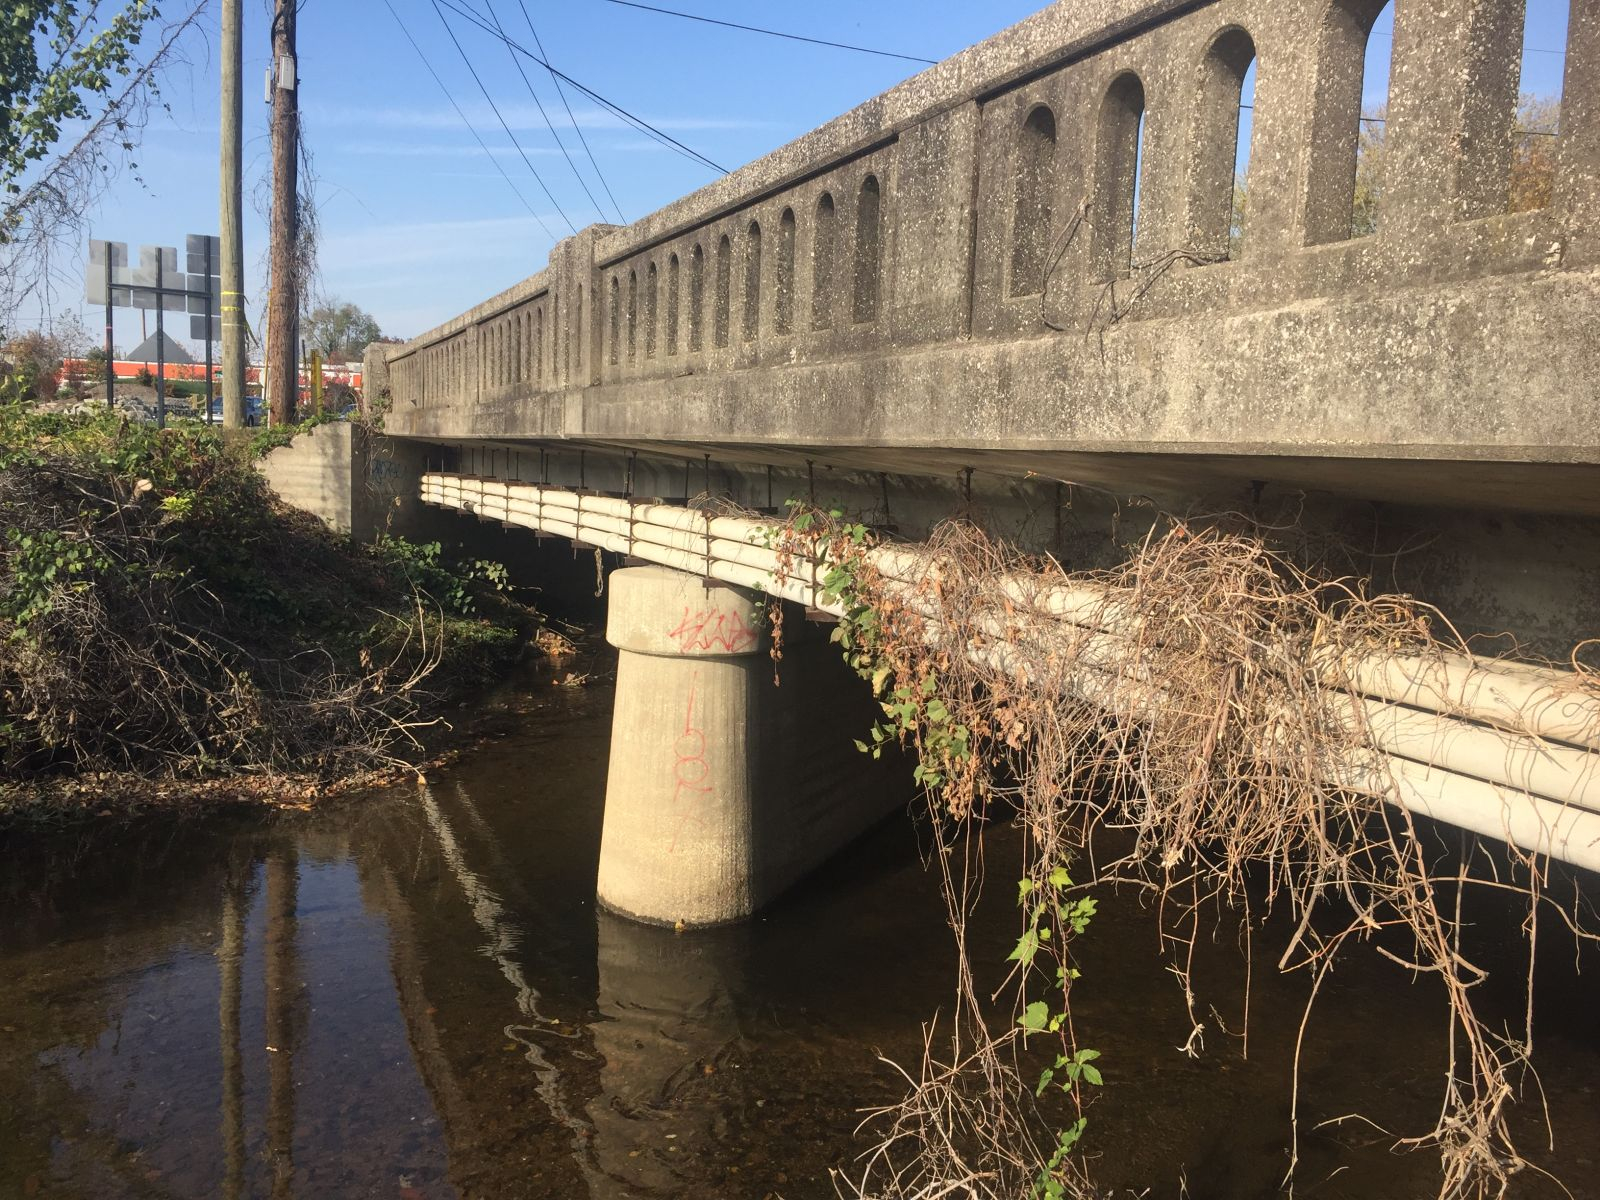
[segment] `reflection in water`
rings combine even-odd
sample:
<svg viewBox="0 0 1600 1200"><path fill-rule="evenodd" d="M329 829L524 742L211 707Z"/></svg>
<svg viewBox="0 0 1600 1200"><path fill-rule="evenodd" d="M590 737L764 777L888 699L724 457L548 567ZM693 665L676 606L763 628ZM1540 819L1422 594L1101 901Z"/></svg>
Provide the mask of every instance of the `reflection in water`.
<svg viewBox="0 0 1600 1200"><path fill-rule="evenodd" d="M276 1198L292 1195L295 1116L294 1050L297 1037L295 1011L298 989L296 962L298 863L293 847L271 854L266 865L265 998L265 1029L269 1084L267 1135L273 1173L272 1195Z"/></svg>
<svg viewBox="0 0 1600 1200"><path fill-rule="evenodd" d="M670 930L633 923L600 909L598 916L598 1019L590 1029L594 1045L603 1060L599 1093L587 1106L596 1131L596 1156L609 1178L651 1194L681 1195L700 1173L692 1159L696 1148L713 1145L728 1134L723 1108L674 1104L690 1086L721 1070L727 1079L741 1078L740 1060L749 1048L740 1034L736 972L748 949L749 926L679 935Z"/></svg>
<svg viewBox="0 0 1600 1200"><path fill-rule="evenodd" d="M522 1020L504 1027L505 1036L525 1048L525 1057L539 1079L538 1093L553 1116L570 1131L573 1152L592 1196L603 1197L605 1190L597 1188L588 1141L592 1131L571 1113L562 1094L562 1077L546 1055L541 1039L576 1037L576 1032L560 1029L560 1023L540 1014L538 992L530 985L515 958L522 948L523 935L494 892L469 868L451 827L426 783L419 786L421 806L444 859L467 900L477 926L487 939L479 951L493 961L515 992L517 1010ZM460 806L476 815L464 788L456 791Z"/></svg>
<svg viewBox="0 0 1600 1200"><path fill-rule="evenodd" d="M1 847L0 973L0 1197L545 1197L823 1200L834 1195L826 1170L859 1154L858 1111L899 1097L899 1083L876 1056L915 1064L922 1022L947 1002L951 947L941 905L905 823L883 828L812 883L747 926L679 935L597 913L592 901L609 728L604 693L543 688L514 733L425 786L279 825L218 823ZM1079 1017L1105 1054L1107 1080L1089 1117L1103 1181L1173 1198L1181 1170L1193 1200L1257 1200L1278 1195L1287 1143L1286 1093L1304 981L1258 974L1249 1060L1225 1043L1195 1061L1178 1054L1186 1020L1158 957L1151 915L1128 895L1107 897L1086 948ZM1398 1155L1367 1129L1318 1123L1363 1108L1398 1130L1431 1123L1439 1080L1415 1050L1447 1047L1430 987L1373 959L1348 962L1318 1008L1304 1071L1306 1194L1398 1200L1434 1194L1437 1168L1426 1154ZM1543 1153L1536 1128L1520 1140L1581 1199L1597 1197L1600 1052L1594 975L1573 979L1570 956L1540 956L1555 978L1539 1049L1557 1150ZM1015 932L1014 895L993 887L969 926L974 945L994 948L976 967L999 982ZM1196 971L1222 1012L1237 1008L1237 952L1227 937L1201 949ZM1017 832L997 825L988 835L991 868L1017 856ZM1513 1197L1559 1196L1530 1170L1516 1179ZM1540 1095L1531 1085L1518 1114L1538 1125Z"/></svg>
<svg viewBox="0 0 1600 1200"><path fill-rule="evenodd" d="M244 1153L243 1062L240 1045L240 1022L246 895L242 873L230 865L222 890L222 929L218 955L220 991L219 1008L219 1035L222 1076L222 1136L225 1163L224 1194L227 1200L236 1200L243 1195L244 1171Z"/></svg>

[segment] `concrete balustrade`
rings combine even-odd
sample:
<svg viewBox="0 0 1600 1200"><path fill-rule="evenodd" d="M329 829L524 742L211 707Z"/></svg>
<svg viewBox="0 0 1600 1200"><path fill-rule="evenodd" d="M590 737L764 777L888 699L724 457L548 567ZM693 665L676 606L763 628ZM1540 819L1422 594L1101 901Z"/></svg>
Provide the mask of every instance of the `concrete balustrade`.
<svg viewBox="0 0 1600 1200"><path fill-rule="evenodd" d="M1056 4L748 166L626 227L593 226L557 245L545 270L402 347L378 347L395 400L390 432L436 440L571 439L594 445L739 447L747 462L772 462L773 447L807 446L818 461L850 451L887 470L960 469L962 447L1010 454L991 469L1085 477L1071 453L1094 454L1097 478L1143 492L1150 474L1198 488L1207 461L1230 455L1241 484L1260 477L1380 499L1416 482L1411 460L1461 461L1428 490L1438 502L1473 501L1486 477L1536 464L1595 467L1600 431L1600 293L1591 246L1600 177L1596 0L1573 0L1554 180L1547 207L1507 212L1523 0L1403 0L1397 5L1383 186L1373 236L1351 236L1364 51L1383 0L1105 0ZM1242 80L1259 63L1242 243L1229 238ZM1545 512L1590 512L1595 504L1571 490L1518 491Z"/></svg>

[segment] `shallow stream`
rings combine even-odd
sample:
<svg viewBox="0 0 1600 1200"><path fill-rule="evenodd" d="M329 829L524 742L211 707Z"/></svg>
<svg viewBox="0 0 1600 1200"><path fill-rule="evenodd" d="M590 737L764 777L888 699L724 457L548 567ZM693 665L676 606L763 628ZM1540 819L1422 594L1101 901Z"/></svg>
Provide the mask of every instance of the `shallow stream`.
<svg viewBox="0 0 1600 1200"><path fill-rule="evenodd" d="M901 1081L881 1057L916 1069L924 1021L949 1007L954 949L918 828L909 818L888 822L747 926L681 935L616 920L593 905L609 732L608 688L562 689L533 674L492 698L489 742L430 780L300 818L147 823L6 844L0 874L0 1197L786 1197L834 1196L829 1168L850 1168L869 1141L855 1133L862 1109L897 1099ZM1196 967L1207 1034L1202 1055L1186 1057L1183 995L1162 960L1154 915L1128 890L1103 898L1075 1003L1084 1040L1102 1050L1106 1084L1091 1112L1087 1145L1104 1184L1196 1199L1275 1197L1289 1157L1291 1057L1307 981L1277 976L1257 954L1248 1049L1228 1032L1243 1016L1243 973L1234 924L1210 928ZM1393 1149L1397 1135L1431 1128L1439 1107L1446 1021L1434 986L1360 950L1325 984L1301 1068L1299 1196L1410 1200L1435 1194L1437 1159ZM1544 964L1536 1057L1556 1148L1543 1147L1540 1088L1529 1079L1517 1117L1525 1149L1578 1197L1600 1197L1600 998L1593 955L1575 976L1570 942ZM984 837L993 882L973 926L980 971L997 984L1015 936L1016 830L995 826ZM1512 1194L1555 1197L1562 1191L1526 1170ZM1362 1121L1322 1124L1358 1110L1393 1133ZM1514 1019L1520 988L1506 984L1504 1005Z"/></svg>

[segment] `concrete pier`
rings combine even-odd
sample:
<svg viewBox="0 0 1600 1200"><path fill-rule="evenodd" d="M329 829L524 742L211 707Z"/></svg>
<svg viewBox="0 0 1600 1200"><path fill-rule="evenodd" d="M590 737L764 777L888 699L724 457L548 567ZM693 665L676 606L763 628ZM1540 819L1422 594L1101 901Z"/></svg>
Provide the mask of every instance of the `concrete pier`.
<svg viewBox="0 0 1600 1200"><path fill-rule="evenodd" d="M620 652L597 895L603 905L636 919L665 924L708 925L739 919L753 911L758 890L752 876L752 829L757 673L771 671L760 631L760 604L755 594L653 565L621 569L610 575L607 638Z"/></svg>
<svg viewBox="0 0 1600 1200"><path fill-rule="evenodd" d="M609 576L608 641L620 651L597 893L603 907L647 923L701 927L742 920L911 797L909 766L890 757L875 763L852 746L870 726L876 711L867 688L846 668L822 631L798 619L787 621L781 675L776 680L759 600L752 592L656 566L622 568Z"/></svg>

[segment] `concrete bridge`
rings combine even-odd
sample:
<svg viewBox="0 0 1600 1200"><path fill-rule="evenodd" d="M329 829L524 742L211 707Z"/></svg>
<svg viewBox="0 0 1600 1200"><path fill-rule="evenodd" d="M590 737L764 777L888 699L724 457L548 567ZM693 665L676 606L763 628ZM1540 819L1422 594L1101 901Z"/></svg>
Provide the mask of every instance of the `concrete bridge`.
<svg viewBox="0 0 1600 1200"><path fill-rule="evenodd" d="M1600 0L1572 0L1561 115L1548 190L1532 208L1510 194L1523 0L1397 0L1383 180L1373 234L1351 235L1364 54L1383 0L1076 0L1058 5L930 69L804 137L627 227L593 226L558 244L542 271L401 347L372 346L365 363L368 399L385 396L408 503L422 472L680 501L703 493L766 509L790 495L840 502L913 539L958 510L1077 567L1115 562L1129 533L1128 496L1183 514L1234 510L1293 523L1285 538L1337 540L1347 568L1438 605L1468 634L1510 633L1527 649L1560 657L1600 630ZM1241 88L1253 61L1258 69L1243 237L1233 226Z"/></svg>

